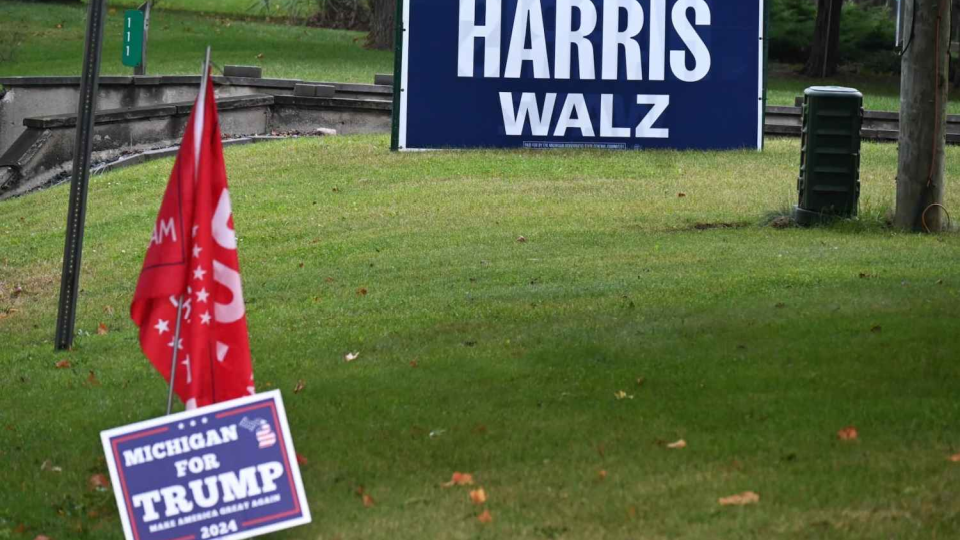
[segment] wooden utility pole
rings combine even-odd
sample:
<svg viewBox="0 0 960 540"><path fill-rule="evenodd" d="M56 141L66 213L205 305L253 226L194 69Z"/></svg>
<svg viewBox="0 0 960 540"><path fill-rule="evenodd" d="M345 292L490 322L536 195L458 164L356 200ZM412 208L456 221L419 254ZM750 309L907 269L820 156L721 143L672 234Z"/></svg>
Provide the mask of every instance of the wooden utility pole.
<svg viewBox="0 0 960 540"><path fill-rule="evenodd" d="M948 82L951 0L917 0L907 2L904 14L905 22L904 51L902 59L899 155L895 225L901 228L934 232L942 230L947 222L942 206L945 192L945 139L948 96Z"/></svg>

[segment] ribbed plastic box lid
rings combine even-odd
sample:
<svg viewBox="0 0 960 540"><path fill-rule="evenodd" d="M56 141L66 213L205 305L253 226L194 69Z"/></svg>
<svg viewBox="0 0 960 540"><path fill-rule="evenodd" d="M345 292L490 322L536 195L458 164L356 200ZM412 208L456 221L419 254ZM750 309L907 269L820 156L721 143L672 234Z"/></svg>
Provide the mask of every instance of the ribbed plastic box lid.
<svg viewBox="0 0 960 540"><path fill-rule="evenodd" d="M814 86L806 89L804 94L808 96L822 96L845 97L854 98L852 97L863 98L862 93L853 88L834 86Z"/></svg>

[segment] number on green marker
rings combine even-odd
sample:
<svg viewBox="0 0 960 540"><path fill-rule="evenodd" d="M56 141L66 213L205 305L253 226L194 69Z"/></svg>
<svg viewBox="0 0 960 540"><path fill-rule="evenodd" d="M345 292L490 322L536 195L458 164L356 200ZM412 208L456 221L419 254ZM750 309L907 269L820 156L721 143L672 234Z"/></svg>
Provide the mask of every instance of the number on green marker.
<svg viewBox="0 0 960 540"><path fill-rule="evenodd" d="M126 30L123 36L122 59L122 64L131 67L136 67L140 65L142 60L142 53L144 30L144 13L138 10L128 10L124 12L125 20L125 26Z"/></svg>

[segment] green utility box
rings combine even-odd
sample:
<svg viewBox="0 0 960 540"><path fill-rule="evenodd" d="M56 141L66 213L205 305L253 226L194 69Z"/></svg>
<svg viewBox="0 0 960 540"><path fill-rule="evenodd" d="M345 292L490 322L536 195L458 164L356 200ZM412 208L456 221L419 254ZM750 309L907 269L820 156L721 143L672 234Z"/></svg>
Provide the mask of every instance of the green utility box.
<svg viewBox="0 0 960 540"><path fill-rule="evenodd" d="M795 210L795 218L799 224L810 224L834 217L852 217L857 215L860 191L860 162L861 140L860 133L863 116L863 95L855 89L839 87L812 87L805 90L802 115L801 163L798 183L799 203Z"/></svg>

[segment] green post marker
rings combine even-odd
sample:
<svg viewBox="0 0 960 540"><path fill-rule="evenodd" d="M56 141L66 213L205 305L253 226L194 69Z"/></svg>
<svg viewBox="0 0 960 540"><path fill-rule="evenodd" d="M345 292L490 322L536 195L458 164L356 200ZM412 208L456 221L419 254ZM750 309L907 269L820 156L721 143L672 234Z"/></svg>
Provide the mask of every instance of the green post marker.
<svg viewBox="0 0 960 540"><path fill-rule="evenodd" d="M122 46L122 64L131 67L136 67L140 65L142 61L142 52L144 37L144 12L137 10L125 10Z"/></svg>

